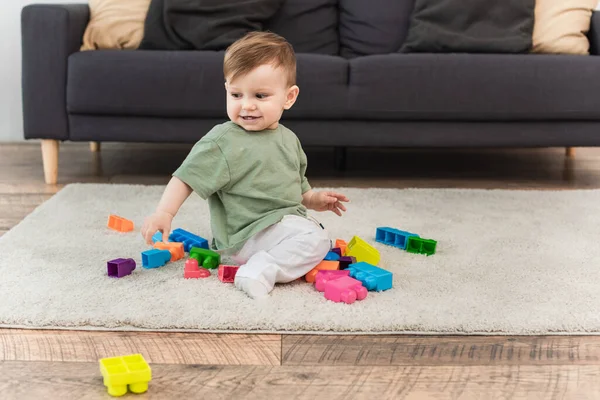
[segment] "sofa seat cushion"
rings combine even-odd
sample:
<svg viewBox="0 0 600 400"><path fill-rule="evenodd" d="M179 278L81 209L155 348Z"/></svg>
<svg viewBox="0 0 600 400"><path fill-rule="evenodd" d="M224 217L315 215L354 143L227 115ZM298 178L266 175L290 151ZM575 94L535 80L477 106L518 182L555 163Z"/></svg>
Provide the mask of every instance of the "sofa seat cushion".
<svg viewBox="0 0 600 400"><path fill-rule="evenodd" d="M510 121L521 120L563 120L600 119L600 81L597 77L600 66L600 57L589 57L562 55L461 54L391 54L362 57L350 60L350 86L349 107L351 117L357 119L386 120L470 120Z"/></svg>
<svg viewBox="0 0 600 400"><path fill-rule="evenodd" d="M147 116L160 117L226 118L226 96L222 66L224 53L205 51L178 51L105 50L92 52L78 52L69 57L67 92L67 109L70 114ZM338 56L310 54L297 54L297 79L300 90L298 101L290 111L286 112L286 118L341 118L347 114L348 74L348 61Z"/></svg>

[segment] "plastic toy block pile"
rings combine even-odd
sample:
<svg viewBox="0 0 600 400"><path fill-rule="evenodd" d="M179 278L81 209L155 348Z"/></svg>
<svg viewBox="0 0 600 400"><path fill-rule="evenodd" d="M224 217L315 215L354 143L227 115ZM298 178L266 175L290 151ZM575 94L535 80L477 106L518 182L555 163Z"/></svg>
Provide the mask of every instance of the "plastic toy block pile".
<svg viewBox="0 0 600 400"><path fill-rule="evenodd" d="M348 243L340 239L336 240L335 245L322 261L304 276L306 282L313 283L318 292L323 292L325 298L334 302L342 302L349 304L365 299L369 291L384 291L392 288L393 276L391 272L378 267L381 258L379 253L370 243L355 235ZM185 261L184 278L189 279L207 278L211 276L210 270L218 268L218 277L222 282L233 283L239 266L220 264L220 255L209 249L208 240L179 228L171 232L167 243L163 242L162 232L157 232L152 238L154 248L141 253L142 266L147 269L159 268L169 262L183 259L187 251L189 258ZM430 255L435 254L437 244L435 240L422 238L417 234L387 227L376 228L375 241L404 250L410 253ZM108 276L120 278L131 274L136 267L135 261L130 258L118 258L107 262ZM133 232L133 222L111 214L108 221L108 227L120 232Z"/></svg>

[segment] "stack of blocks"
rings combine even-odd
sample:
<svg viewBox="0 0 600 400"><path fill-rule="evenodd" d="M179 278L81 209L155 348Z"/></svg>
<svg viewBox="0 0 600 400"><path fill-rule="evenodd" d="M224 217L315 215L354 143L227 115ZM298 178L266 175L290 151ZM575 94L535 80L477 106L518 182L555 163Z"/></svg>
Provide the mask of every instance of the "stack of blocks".
<svg viewBox="0 0 600 400"><path fill-rule="evenodd" d="M376 230L376 241L384 244L405 250L410 253L431 255L435 254L437 241L430 239L423 239L417 234L399 230L394 228L386 227L378 227Z"/></svg>

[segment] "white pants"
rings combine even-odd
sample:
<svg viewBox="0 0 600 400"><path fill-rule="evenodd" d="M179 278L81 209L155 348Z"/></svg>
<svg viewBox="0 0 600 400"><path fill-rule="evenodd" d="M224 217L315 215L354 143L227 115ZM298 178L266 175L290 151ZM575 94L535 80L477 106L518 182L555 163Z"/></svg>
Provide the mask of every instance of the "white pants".
<svg viewBox="0 0 600 400"><path fill-rule="evenodd" d="M248 240L240 251L231 257L240 266L235 277L235 286L253 298L264 297L273 290L275 283L287 283L303 276L322 261L331 248L331 243L328 232L314 221L303 217L292 215L285 215L282 220L258 233Z"/></svg>

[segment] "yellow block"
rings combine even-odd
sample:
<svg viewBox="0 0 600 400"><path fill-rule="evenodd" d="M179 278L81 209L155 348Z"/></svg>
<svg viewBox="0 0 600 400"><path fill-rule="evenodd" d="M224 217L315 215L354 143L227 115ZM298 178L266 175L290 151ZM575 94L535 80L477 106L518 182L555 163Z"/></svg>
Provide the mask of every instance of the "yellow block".
<svg viewBox="0 0 600 400"><path fill-rule="evenodd" d="M108 389L109 394L116 397L125 395L129 385L129 390L134 393L142 393L148 390L148 383L151 379L151 369L141 354L134 354L130 355L99 359L101 373L104 379L104 384Z"/></svg>
<svg viewBox="0 0 600 400"><path fill-rule="evenodd" d="M347 256L351 256L356 258L357 262L366 262L372 265L377 266L380 260L380 253L372 246L358 236L354 236L348 244L347 249Z"/></svg>

